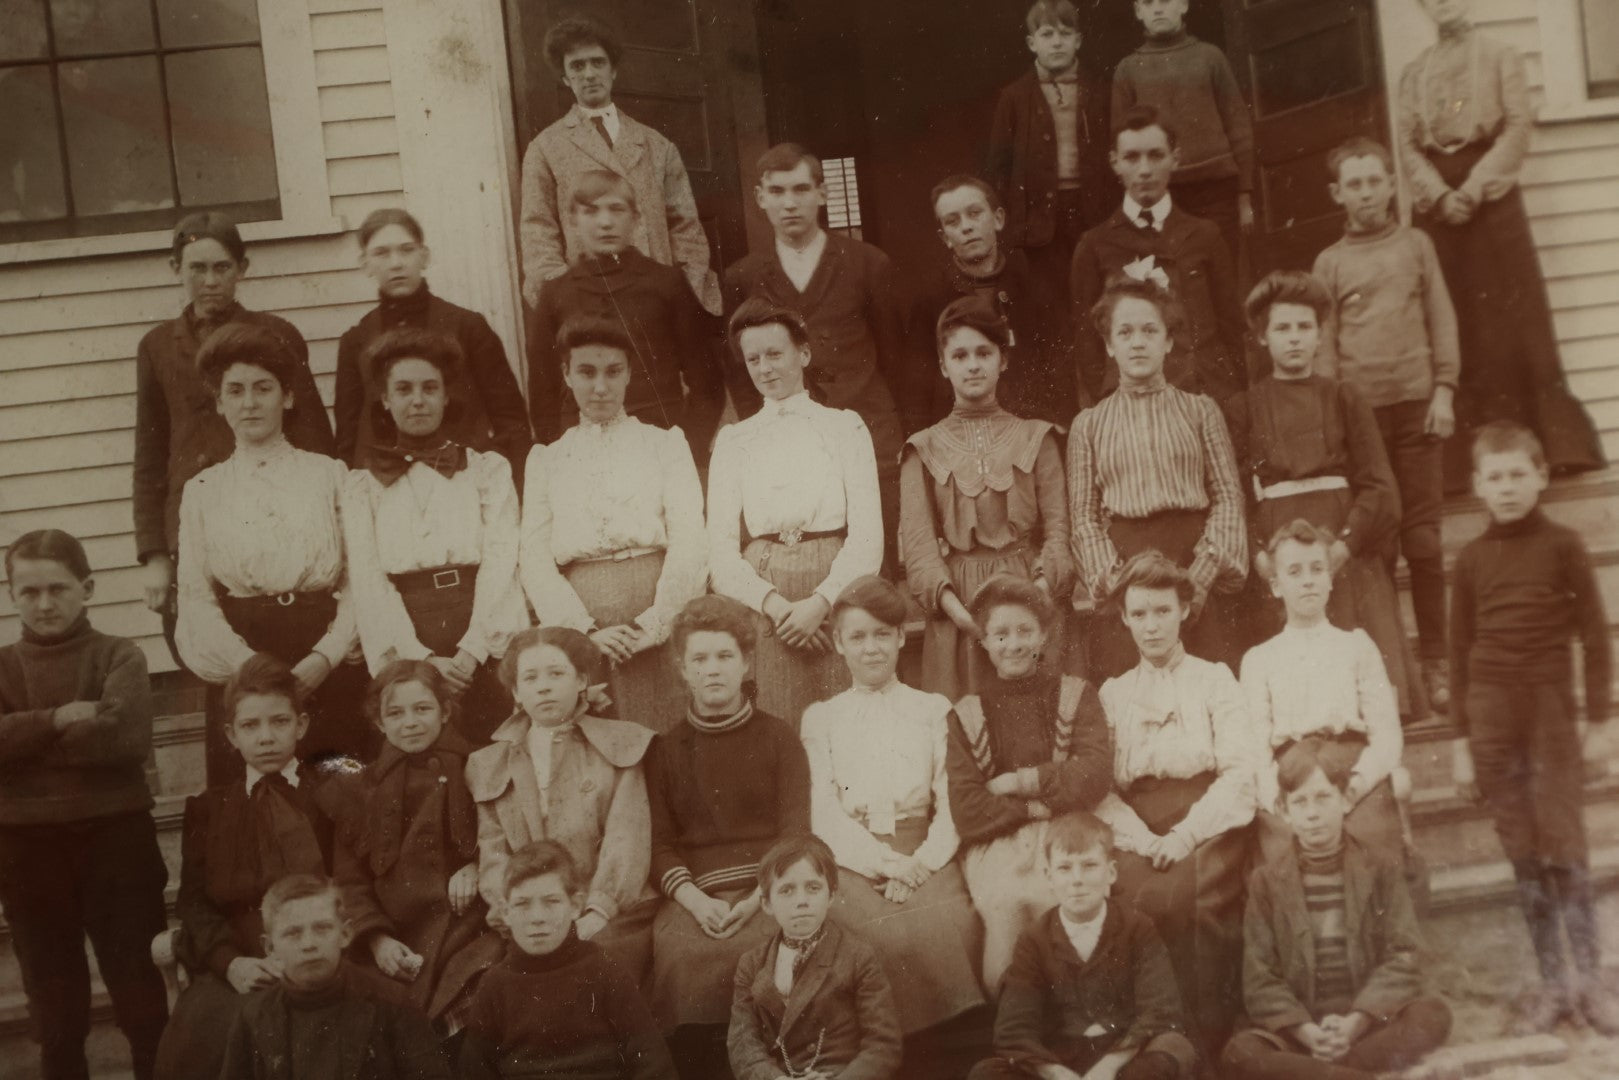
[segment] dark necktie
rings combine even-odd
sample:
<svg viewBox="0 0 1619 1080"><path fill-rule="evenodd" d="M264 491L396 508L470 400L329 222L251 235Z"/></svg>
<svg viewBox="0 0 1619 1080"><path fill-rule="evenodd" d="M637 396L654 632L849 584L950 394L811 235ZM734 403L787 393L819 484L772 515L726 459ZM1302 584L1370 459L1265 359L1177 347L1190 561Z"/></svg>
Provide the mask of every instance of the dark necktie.
<svg viewBox="0 0 1619 1080"><path fill-rule="evenodd" d="M1156 233L1157 230L1155 220L1150 210L1143 209L1140 213L1137 219L1138 226L1145 231L1151 233Z"/></svg>
<svg viewBox="0 0 1619 1080"><path fill-rule="evenodd" d="M606 143L609 149L614 148L614 141L605 122L605 118L598 113L590 118L594 126Z"/></svg>

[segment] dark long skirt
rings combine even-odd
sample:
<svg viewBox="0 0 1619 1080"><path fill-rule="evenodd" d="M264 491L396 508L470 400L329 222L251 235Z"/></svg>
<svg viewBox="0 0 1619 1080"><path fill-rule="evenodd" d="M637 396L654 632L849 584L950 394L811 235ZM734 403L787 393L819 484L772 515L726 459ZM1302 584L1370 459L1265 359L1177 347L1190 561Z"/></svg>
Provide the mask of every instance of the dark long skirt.
<svg viewBox="0 0 1619 1080"><path fill-rule="evenodd" d="M1462 360L1457 400L1457 432L1446 447L1446 487L1451 492L1468 490L1471 472L1471 432L1487 421L1510 418L1535 430L1543 444L1548 465L1557 474L1599 469L1606 463L1601 443L1588 414L1566 386L1547 291L1521 191L1516 187L1501 199L1481 203L1471 221L1458 227L1444 223L1435 213L1418 217L1417 224L1432 237L1458 317ZM1452 187L1460 185L1492 145L1478 142L1452 154L1430 153L1429 160Z"/></svg>
<svg viewBox="0 0 1619 1080"><path fill-rule="evenodd" d="M394 578L418 641L437 656L453 659L459 649L459 643L469 627L473 611L477 567L457 567L459 584L441 588L432 586L433 572L423 571ZM511 696L498 679L498 658L490 657L476 668L469 687L458 700L453 725L475 748L487 745L494 729L510 716L513 706Z"/></svg>
<svg viewBox="0 0 1619 1080"><path fill-rule="evenodd" d="M683 1025L723 1025L729 1020L737 962L748 950L769 940L776 931L776 923L760 909L730 938L714 939L706 935L692 916L674 900L662 901L652 925L653 955L651 985L648 996L656 1019L667 1033ZM710 894L732 906L750 894L753 885Z"/></svg>
<svg viewBox="0 0 1619 1080"><path fill-rule="evenodd" d="M1189 1034L1211 1061L1229 1036L1241 1004L1242 923L1246 873L1250 857L1250 830L1245 827L1227 832L1202 843L1191 855L1163 871L1154 870L1149 861L1131 852L1118 853L1118 879L1112 895L1122 904L1136 908L1151 917L1165 943L1185 1003ZM1120 794L1154 834L1162 835L1174 827L1214 782L1212 773L1188 779L1144 778Z"/></svg>
<svg viewBox="0 0 1619 1080"><path fill-rule="evenodd" d="M598 627L632 624L634 619L653 604L665 557L661 551L621 560L606 559L570 563L561 571ZM613 666L610 677L610 694L617 719L634 721L661 732L677 714L670 705L683 700L685 690L666 643L636 654L629 661Z"/></svg>
<svg viewBox="0 0 1619 1080"><path fill-rule="evenodd" d="M1120 557L1126 560L1145 550L1156 549L1182 567L1189 567L1195 556L1195 547L1202 536L1208 512L1173 510L1138 519L1112 518L1108 532ZM1242 640L1236 596L1212 591L1198 617L1183 625L1181 639L1188 653L1226 665L1234 672L1239 668ZM1139 653L1118 609L1112 604L1100 604L1093 613L1089 635L1089 659L1092 683L1097 686L1132 669L1139 661Z"/></svg>
<svg viewBox="0 0 1619 1080"><path fill-rule="evenodd" d="M253 650L266 652L292 666L304 659L327 632L336 613L337 601L329 591L242 598L221 594L218 601L227 623ZM322 758L350 756L362 761L370 760L378 748L381 736L365 717L364 700L369 678L363 662L336 664L323 682L304 702L311 723L297 751L302 759L319 762ZM210 685L205 694L205 706L209 720L205 736L205 764L209 785L244 774L242 761L224 738L221 686Z"/></svg>
<svg viewBox="0 0 1619 1080"><path fill-rule="evenodd" d="M903 1033L907 1035L926 1029L985 1003L976 967L983 934L958 865L953 860L936 872L901 905L888 901L868 878L841 867L831 916L874 945L892 985ZM895 837L878 837L901 854L912 854L926 838L928 824L920 818L899 823Z"/></svg>
<svg viewBox="0 0 1619 1080"><path fill-rule="evenodd" d="M194 976L189 986L180 994L158 1047L154 1074L155 1080L218 1080L224 1063L227 1035L248 997L237 993L226 980L209 971Z"/></svg>
<svg viewBox="0 0 1619 1080"><path fill-rule="evenodd" d="M1403 623L1398 596L1384 548L1369 548L1348 561L1335 578L1326 613L1332 624L1342 629L1363 629L1377 646L1396 693L1401 720L1407 723L1430 716L1430 708L1417 660ZM1252 509L1252 533L1267 538L1292 521L1301 518L1335 535L1343 528L1354 498L1348 488L1340 488L1261 500ZM1249 593L1256 608L1253 644L1269 639L1282 629L1286 617L1281 602L1272 595L1269 585L1258 573L1250 575Z"/></svg>

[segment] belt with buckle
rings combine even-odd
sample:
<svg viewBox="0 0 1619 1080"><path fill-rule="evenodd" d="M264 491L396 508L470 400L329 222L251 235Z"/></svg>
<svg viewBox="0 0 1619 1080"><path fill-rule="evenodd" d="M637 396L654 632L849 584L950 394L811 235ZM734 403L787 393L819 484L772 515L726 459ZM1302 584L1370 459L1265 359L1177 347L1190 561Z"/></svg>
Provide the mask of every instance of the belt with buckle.
<svg viewBox="0 0 1619 1080"><path fill-rule="evenodd" d="M476 564L430 568L411 572L389 575L389 580L402 592L420 592L460 588L474 584L478 568Z"/></svg>
<svg viewBox="0 0 1619 1080"><path fill-rule="evenodd" d="M847 536L847 527L832 530L814 531L805 531L800 528L786 529L774 534L765 534L756 538L790 547L806 541L824 538L843 538Z"/></svg>
<svg viewBox="0 0 1619 1080"><path fill-rule="evenodd" d="M625 561L650 555L663 553L665 549L660 547L642 546L621 549L605 554L580 558L572 560L567 564L615 561L613 562Z"/></svg>
<svg viewBox="0 0 1619 1080"><path fill-rule="evenodd" d="M289 591L277 594L262 594L250 596L235 596L216 583L215 592L222 605L236 605L244 607L291 607L324 601L334 597L334 590Z"/></svg>

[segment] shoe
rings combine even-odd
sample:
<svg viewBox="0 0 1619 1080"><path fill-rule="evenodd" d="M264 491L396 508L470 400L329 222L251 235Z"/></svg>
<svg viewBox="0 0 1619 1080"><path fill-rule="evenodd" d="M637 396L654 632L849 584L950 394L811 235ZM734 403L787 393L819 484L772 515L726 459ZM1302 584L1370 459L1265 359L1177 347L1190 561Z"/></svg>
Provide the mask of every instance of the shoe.
<svg viewBox="0 0 1619 1080"><path fill-rule="evenodd" d="M1442 659L1425 659L1420 661L1422 676L1430 707L1437 712L1448 713L1450 701L1450 677L1448 660Z"/></svg>
<svg viewBox="0 0 1619 1080"><path fill-rule="evenodd" d="M1597 979L1588 979L1580 991L1577 1004L1579 1010L1589 1027L1601 1035L1609 1038L1619 1035L1619 999Z"/></svg>
<svg viewBox="0 0 1619 1080"><path fill-rule="evenodd" d="M1506 1036L1513 1037L1551 1033L1561 1021L1572 1016L1573 1008L1568 996L1561 988L1542 986L1522 994L1513 1004L1511 1016L1505 1030Z"/></svg>

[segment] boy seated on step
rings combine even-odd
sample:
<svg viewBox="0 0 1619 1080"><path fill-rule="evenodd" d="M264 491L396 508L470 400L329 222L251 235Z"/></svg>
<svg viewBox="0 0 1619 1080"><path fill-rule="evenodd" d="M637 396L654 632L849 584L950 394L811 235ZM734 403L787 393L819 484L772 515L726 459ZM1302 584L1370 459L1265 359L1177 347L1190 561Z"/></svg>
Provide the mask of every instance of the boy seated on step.
<svg viewBox="0 0 1619 1080"><path fill-rule="evenodd" d="M827 918L838 877L836 857L820 837L801 832L777 842L761 859L759 871L762 910L776 922L780 931L742 956L736 968L728 1044L731 1068L737 1080L892 1080L901 1061L901 1028L889 981L871 945Z"/></svg>
<svg viewBox="0 0 1619 1080"><path fill-rule="evenodd" d="M178 1000L157 1049L156 1080L215 1080L220 1074L227 1034L250 993L276 985L283 975L277 962L265 955L266 940L260 905L271 886L290 874L326 875L329 867L332 825L319 799L320 775L296 759L296 747L308 728L301 687L290 666L269 653L254 653L225 685L219 718L230 746L244 758L245 772L186 799L181 838L181 876L175 908L180 924L173 951L192 979Z"/></svg>
<svg viewBox="0 0 1619 1080"><path fill-rule="evenodd" d="M1543 983L1518 1000L1510 1029L1513 1034L1548 1031L1577 1008L1591 1027L1607 1037L1619 1034L1619 1003L1602 983L1599 931L1593 906L1583 812L1585 742L1590 726L1607 721L1611 686L1611 645L1602 594L1580 535L1549 520L1537 505L1550 479L1541 443L1532 431L1512 421L1494 421L1479 428L1472 445L1474 492L1485 504L1490 520L1484 532L1463 549L1455 563L1450 616L1453 692L1451 717L1461 737L1456 744L1456 780L1466 793L1483 798L1512 867ZM1572 639L1582 644L1585 717L1574 714ZM1566 929L1578 978L1569 983L1558 924Z"/></svg>
<svg viewBox="0 0 1619 1080"><path fill-rule="evenodd" d="M269 887L260 906L267 962L274 965L280 979L247 998L229 1031L221 1080L449 1080L449 1065L428 1019L408 1005L409 992L375 969L346 963L342 954L353 938L337 884L320 874L292 874Z"/></svg>
<svg viewBox="0 0 1619 1080"><path fill-rule="evenodd" d="M1053 821L1046 834L1043 867L1059 903L1021 935L1005 979L994 1028L994 1056L978 1063L968 1080L1007 1080L1026 1076L1045 1080L1171 1080L1194 1075L1196 1051L1184 1032L1181 998L1169 956L1150 918L1138 910L1107 902L1117 876L1111 828L1090 813L1074 812Z"/></svg>
<svg viewBox="0 0 1619 1080"><path fill-rule="evenodd" d="M1418 961L1420 935L1401 864L1372 852L1344 831L1352 766L1322 738L1309 735L1283 752L1277 765L1281 813L1294 832L1294 849L1277 853L1251 875L1244 921L1243 1000L1251 1028L1236 1035L1222 1053L1225 1075L1240 1080L1367 1080L1411 1067L1444 1043L1451 1026L1450 1010L1440 999L1424 996ZM1418 1075L1460 1076L1438 1060Z"/></svg>
<svg viewBox="0 0 1619 1080"><path fill-rule="evenodd" d="M152 743L152 715L146 661L135 643L95 630L85 612L96 585L83 545L66 531L47 529L25 533L6 549L4 565L10 596L21 623L21 639L0 649L0 897L39 1049L39 1075L47 1078L88 1076L84 1043L90 1027L91 980L83 940L89 936L120 1027L128 1041L135 1080L149 1080L156 1047L168 1016L164 980L152 961L147 943L165 927L164 894L167 874L158 843L144 767Z"/></svg>
<svg viewBox="0 0 1619 1080"><path fill-rule="evenodd" d="M504 959L482 975L468 1011L466 1035L458 1055L455 1075L462 1080L511 1080L541 1077L587 1077L598 1080L675 1080L676 1074L667 1046L633 978L596 941L581 939L574 927L586 904L585 877L564 846L544 839L520 848L507 862L501 914L510 937Z"/></svg>

